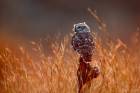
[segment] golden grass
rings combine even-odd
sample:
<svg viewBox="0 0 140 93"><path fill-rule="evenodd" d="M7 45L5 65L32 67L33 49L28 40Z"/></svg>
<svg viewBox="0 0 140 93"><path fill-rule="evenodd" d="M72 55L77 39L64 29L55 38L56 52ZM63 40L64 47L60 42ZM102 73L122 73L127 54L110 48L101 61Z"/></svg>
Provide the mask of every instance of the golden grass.
<svg viewBox="0 0 140 93"><path fill-rule="evenodd" d="M30 53L26 47L24 46L19 45L21 44L16 45L15 50L10 47L4 47L0 49L0 93L77 93L77 79L76 74L78 66L78 55L74 52L72 48L69 47L70 45L69 41L71 37L66 37L60 44L56 42L50 45L53 50L52 51L51 56L45 56L40 43L32 42L31 41L31 46L33 53ZM140 50L138 46L129 49L122 41L118 39L114 41L107 39L103 39L99 36L96 40L96 52L94 56L93 55L93 60L92 64L94 65L98 65L100 68L101 72L100 76L92 81L92 85L90 91L90 93L140 93L140 66L139 62Z"/></svg>
<svg viewBox="0 0 140 93"><path fill-rule="evenodd" d="M13 44L11 40L9 45L8 41L0 42L0 93L77 93L78 88L77 81L77 77L76 75L78 67L78 54L76 54L70 46L70 36L66 36L61 42L57 42L58 38L53 39L55 40L47 39L45 48L42 43L38 42L32 42L24 44L20 43L14 43ZM133 42L131 47L129 47L125 44L119 39L112 39L106 31L106 27L98 17L95 13L88 9L94 17L97 17L97 21L102 29L103 30L102 34L97 35L95 32L96 42L96 51L93 57L92 65L98 65L101 72L100 76L96 79L92 79L92 85L90 89L87 86L87 90L91 93L140 93L140 62L139 64L140 58L140 40L138 36L139 34L138 32L133 38ZM45 49L50 50L45 53ZM89 93L86 90L85 93ZM8 43L7 45L4 43Z"/></svg>

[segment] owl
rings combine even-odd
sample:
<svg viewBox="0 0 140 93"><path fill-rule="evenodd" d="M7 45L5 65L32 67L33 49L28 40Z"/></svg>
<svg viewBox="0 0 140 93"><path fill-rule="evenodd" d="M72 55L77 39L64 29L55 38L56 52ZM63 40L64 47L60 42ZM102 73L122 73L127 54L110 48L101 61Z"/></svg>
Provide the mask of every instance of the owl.
<svg viewBox="0 0 140 93"><path fill-rule="evenodd" d="M80 54L80 56L84 58L85 60L90 61L92 55L95 48L95 45L93 37L90 31L90 29L88 25L84 22L82 23L74 24L74 29L73 27L74 34L72 38L72 39L71 43L73 48L76 52Z"/></svg>

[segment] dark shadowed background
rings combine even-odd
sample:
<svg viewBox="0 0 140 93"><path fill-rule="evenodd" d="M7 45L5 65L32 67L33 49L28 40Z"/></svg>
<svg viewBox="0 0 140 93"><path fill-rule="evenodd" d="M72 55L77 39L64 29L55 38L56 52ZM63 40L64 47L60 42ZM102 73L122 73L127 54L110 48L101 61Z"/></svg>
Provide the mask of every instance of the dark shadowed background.
<svg viewBox="0 0 140 93"><path fill-rule="evenodd" d="M62 36L63 35L67 34L72 31L73 24L79 22L86 21L94 30L95 31L99 31L95 29L97 28L96 21L95 21L87 10L88 6L92 9L96 9L99 16L103 18L103 19L107 25L110 32L119 37L125 40L125 39L129 38L132 33L140 26L140 1L138 0L0 0L0 28L1 28L0 32L3 33L9 34L26 38L26 39L30 39L39 38L45 35L52 35L58 33L62 33Z"/></svg>

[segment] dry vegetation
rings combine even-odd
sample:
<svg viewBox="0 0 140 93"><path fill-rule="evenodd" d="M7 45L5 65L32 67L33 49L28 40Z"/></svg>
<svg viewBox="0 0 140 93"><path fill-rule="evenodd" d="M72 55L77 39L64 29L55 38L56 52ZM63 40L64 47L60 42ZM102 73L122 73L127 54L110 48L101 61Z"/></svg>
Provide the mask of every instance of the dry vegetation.
<svg viewBox="0 0 140 93"><path fill-rule="evenodd" d="M2 46L2 42L0 45L0 93L77 93L77 79L76 74L78 66L78 56L73 50L70 46L70 37L66 36L59 44L56 40L52 44L48 39L47 43L51 52L50 54L45 54L44 49L41 43L37 42L30 42L30 48L27 48L27 46L22 44L14 44L14 47L8 46ZM100 76L92 81L92 85L89 93L140 93L140 62L139 64L140 58L140 44L139 40L140 40L137 36L134 36L134 41L133 46L129 47L125 44L119 39L111 40L110 37L103 32L103 35L98 35L96 39L96 52L94 56L93 55L93 60L92 64L100 67L101 72Z"/></svg>
<svg viewBox="0 0 140 93"><path fill-rule="evenodd" d="M45 56L44 52L39 43L31 42L32 48L33 53L29 53L28 49L24 46L18 45L14 49L10 47L4 47L0 49L0 88L1 93L76 93L77 89L77 79L76 74L78 63L78 55L73 52L72 48L68 47L69 45L69 39L67 36L62 43L60 44L59 45L56 41L55 44L50 44L53 50L54 51L50 54L53 56ZM140 91L140 66L139 62L140 50L138 46L138 45L132 48L132 50L130 49L118 39L118 40L113 42L113 41L105 39L103 41L101 38L97 38L96 43L97 50L95 55L93 57L93 65L95 64L99 66L101 70L101 72L100 76L92 81L92 86L90 90L91 92L89 93L139 93Z"/></svg>

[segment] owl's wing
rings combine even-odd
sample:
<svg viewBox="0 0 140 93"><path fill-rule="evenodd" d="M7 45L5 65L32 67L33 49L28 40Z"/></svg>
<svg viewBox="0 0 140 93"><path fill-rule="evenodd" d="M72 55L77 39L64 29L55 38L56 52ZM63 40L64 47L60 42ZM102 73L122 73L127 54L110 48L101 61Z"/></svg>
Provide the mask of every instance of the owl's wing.
<svg viewBox="0 0 140 93"><path fill-rule="evenodd" d="M74 50L75 50L76 52L79 47L81 41L80 40L77 34L75 34L72 38L71 44Z"/></svg>

